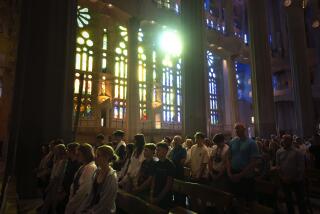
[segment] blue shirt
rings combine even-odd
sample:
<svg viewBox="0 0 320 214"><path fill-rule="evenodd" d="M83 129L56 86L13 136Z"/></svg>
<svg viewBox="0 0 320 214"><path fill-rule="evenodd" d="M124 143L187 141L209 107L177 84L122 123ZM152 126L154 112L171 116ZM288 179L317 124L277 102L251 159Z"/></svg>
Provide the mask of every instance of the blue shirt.
<svg viewBox="0 0 320 214"><path fill-rule="evenodd" d="M184 175L184 166L181 162L182 159L186 159L187 153L185 147L184 149L181 145L172 149L169 155L169 159L175 164L176 170L176 178L181 179L183 179Z"/></svg>
<svg viewBox="0 0 320 214"><path fill-rule="evenodd" d="M251 139L247 138L245 139L235 138L230 141L230 147L229 152L230 150L231 166L232 170L239 172L243 170L250 162L253 158L259 157L259 154L258 147L255 141Z"/></svg>
<svg viewBox="0 0 320 214"><path fill-rule="evenodd" d="M181 146L176 146L178 147L173 148L170 153L169 155L169 159L177 166L177 165L181 165L181 161L182 159L186 159L187 154L186 149Z"/></svg>

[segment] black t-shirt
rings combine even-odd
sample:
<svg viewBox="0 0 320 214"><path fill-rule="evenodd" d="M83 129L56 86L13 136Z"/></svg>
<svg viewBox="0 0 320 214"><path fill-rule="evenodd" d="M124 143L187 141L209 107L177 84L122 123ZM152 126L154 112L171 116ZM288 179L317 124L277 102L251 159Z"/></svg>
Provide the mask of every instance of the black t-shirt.
<svg viewBox="0 0 320 214"><path fill-rule="evenodd" d="M79 168L80 168L81 164L77 161L68 160L68 162L66 168L65 175L63 181L63 187L68 196L69 194L70 187L73 181L75 173L76 173Z"/></svg>
<svg viewBox="0 0 320 214"><path fill-rule="evenodd" d="M122 144L116 152L119 157L120 160L124 160L126 155L126 147L123 145Z"/></svg>
<svg viewBox="0 0 320 214"><path fill-rule="evenodd" d="M164 159L166 160L156 162L155 167L154 175L155 181L154 192L153 196L156 197L158 196L165 187L167 181L167 177L172 177L172 179L175 175L175 167L173 163L173 162L168 159Z"/></svg>
<svg viewBox="0 0 320 214"><path fill-rule="evenodd" d="M148 177L153 176L154 174L156 163L153 159L151 160L144 160L141 165L139 173L138 184L139 185L140 185L148 179Z"/></svg>
<svg viewBox="0 0 320 214"><path fill-rule="evenodd" d="M312 145L309 149L310 153L314 156L315 160L315 167L318 169L320 169L320 145Z"/></svg>

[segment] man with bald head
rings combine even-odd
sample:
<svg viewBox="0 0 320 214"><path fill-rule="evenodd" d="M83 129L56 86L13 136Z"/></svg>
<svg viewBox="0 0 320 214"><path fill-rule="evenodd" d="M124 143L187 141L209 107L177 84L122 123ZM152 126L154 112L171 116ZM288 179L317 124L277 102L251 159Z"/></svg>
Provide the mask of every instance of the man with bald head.
<svg viewBox="0 0 320 214"><path fill-rule="evenodd" d="M231 182L231 191L239 198L251 202L255 199L254 194L254 169L257 164L257 159L259 156L258 147L255 141L251 139L246 136L246 127L242 124L238 123L235 126L236 137L231 140L229 144L229 157L227 163L227 171L229 178Z"/></svg>

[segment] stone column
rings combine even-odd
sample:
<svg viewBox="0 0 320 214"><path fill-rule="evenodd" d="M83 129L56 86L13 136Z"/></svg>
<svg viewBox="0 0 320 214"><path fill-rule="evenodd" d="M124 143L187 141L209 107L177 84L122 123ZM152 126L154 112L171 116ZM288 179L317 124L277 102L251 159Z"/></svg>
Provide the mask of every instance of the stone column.
<svg viewBox="0 0 320 214"><path fill-rule="evenodd" d="M184 106L183 119L183 130L185 135L192 135L197 131L207 132L207 124L208 112L205 105L207 102L205 94L209 92L205 86L205 73L206 75L205 66L204 33L203 4L204 4L203 0L185 0L181 2L181 12L182 30L181 35L183 35L182 73L183 79L183 102Z"/></svg>
<svg viewBox="0 0 320 214"><path fill-rule="evenodd" d="M76 14L77 6L76 1L72 0L68 1L62 0L48 0L44 5L42 1L23 1L21 7L21 23L17 61L15 86L14 93L11 122L7 164L6 169L6 176L14 174L17 180L17 192L20 198L30 198L36 196L36 179L33 170L38 166L41 152L41 144L46 143L55 138L63 138L66 142L70 142L72 135L72 109L73 87L74 63L75 56Z"/></svg>
<svg viewBox="0 0 320 214"><path fill-rule="evenodd" d="M267 137L276 132L275 124L274 107L272 83L271 70L271 61L267 28L266 11L266 4L265 0L255 1L257 0L247 0L248 14L248 23L250 39L251 62L252 76L251 75L252 83L253 99L255 123L255 128L256 136Z"/></svg>
<svg viewBox="0 0 320 214"><path fill-rule="evenodd" d="M153 49L151 41L151 38L150 40L146 40L145 53L147 58L146 67L146 88L147 94L146 94L147 114L147 123L145 128L149 129L153 129L154 127L154 110L152 105L153 97ZM148 36L145 37L148 38Z"/></svg>
<svg viewBox="0 0 320 214"><path fill-rule="evenodd" d="M297 130L297 134L304 137L313 135L314 125L314 112L312 100L311 84L310 79L310 71L308 67L307 60L307 51L306 36L305 27L304 10L302 7L302 0L292 1L291 5L285 8L287 28L288 30L289 52L291 71L293 86L295 110L297 125L296 123Z"/></svg>
<svg viewBox="0 0 320 214"><path fill-rule="evenodd" d="M223 1L225 8L225 31L227 36L233 36L234 34L234 22L233 5L233 1L231 0L226 0L224 1Z"/></svg>
<svg viewBox="0 0 320 214"><path fill-rule="evenodd" d="M139 20L135 18L130 18L128 26L128 63L127 80L126 115L127 138L129 141L133 139L134 135L138 133L139 117L139 100L138 65L138 33L140 25Z"/></svg>
<svg viewBox="0 0 320 214"><path fill-rule="evenodd" d="M317 21L320 22L320 2L316 0L311 0L310 3L312 5L310 5L312 13L312 17L311 22L311 28L312 38L315 46L317 61L317 68L314 74L314 78L313 81L314 87L313 91L317 91L318 98L320 94L320 39L319 41L320 33L320 26L318 26L316 25Z"/></svg>
<svg viewBox="0 0 320 214"><path fill-rule="evenodd" d="M223 77L224 81L225 103L225 126L227 130L233 131L233 127L236 122L239 122L239 109L238 102L237 87L236 74L235 67L234 56L230 56L226 58L228 59L223 60Z"/></svg>

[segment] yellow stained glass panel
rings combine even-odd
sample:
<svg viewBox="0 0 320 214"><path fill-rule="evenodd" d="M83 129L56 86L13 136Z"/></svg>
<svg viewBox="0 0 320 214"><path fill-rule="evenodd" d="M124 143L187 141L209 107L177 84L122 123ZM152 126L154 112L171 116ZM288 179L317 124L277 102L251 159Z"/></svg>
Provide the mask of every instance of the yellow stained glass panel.
<svg viewBox="0 0 320 214"><path fill-rule="evenodd" d="M91 72L92 72L93 66L93 57L91 56L89 56L88 65L88 71Z"/></svg>
<svg viewBox="0 0 320 214"><path fill-rule="evenodd" d="M81 54L77 53L76 56L76 69L79 70L81 69Z"/></svg>
<svg viewBox="0 0 320 214"><path fill-rule="evenodd" d="M86 71L87 69L87 53L82 53L82 71Z"/></svg>

